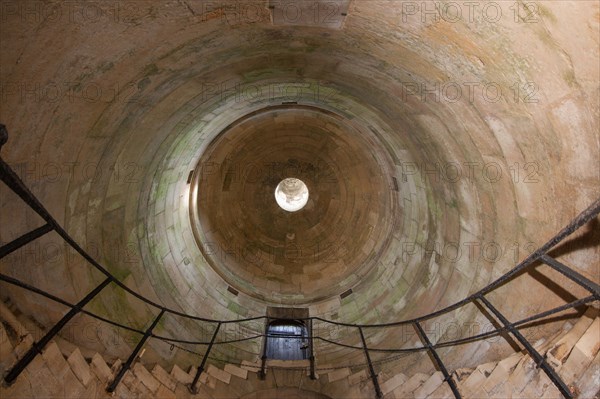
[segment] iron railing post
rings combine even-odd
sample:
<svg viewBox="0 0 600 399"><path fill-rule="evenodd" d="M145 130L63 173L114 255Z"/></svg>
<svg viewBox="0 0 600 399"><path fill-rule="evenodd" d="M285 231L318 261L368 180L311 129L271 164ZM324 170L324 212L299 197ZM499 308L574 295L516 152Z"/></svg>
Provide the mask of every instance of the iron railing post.
<svg viewBox="0 0 600 399"><path fill-rule="evenodd" d="M11 369L4 378L7 384L12 384L20 374L29 364L56 335L72 318L80 312L82 308L107 286L111 282L114 280L110 277L105 279L102 283L89 293L81 300L50 329L38 342L33 344L33 345L28 351Z"/></svg>
<svg viewBox="0 0 600 399"><path fill-rule="evenodd" d="M564 397L569 399L573 398L573 395L568 387L552 367L547 363L545 359L514 326L514 325L507 320L502 313L491 304L483 295L479 295L478 298L500 321L507 330L522 344L538 366L542 368Z"/></svg>
<svg viewBox="0 0 600 399"><path fill-rule="evenodd" d="M313 328L313 319L309 319L309 328L310 326L309 335L309 349L310 355L309 359L310 363L310 377L312 380L316 380L315 365L314 349Z"/></svg>
<svg viewBox="0 0 600 399"><path fill-rule="evenodd" d="M454 381L442 361L434 347L419 322L415 322L414 325L423 343L426 347L428 351L434 359L434 364L439 368L443 375L445 380L449 385L456 399L461 399L462 397L455 382Z"/></svg>
<svg viewBox="0 0 600 399"><path fill-rule="evenodd" d="M370 374L374 387L377 399L383 398L383 396L372 362L369 354L369 350L361 327L358 327L363 348L368 365Z"/></svg>
<svg viewBox="0 0 600 399"><path fill-rule="evenodd" d="M147 340L151 335L153 330L159 321L162 317L165 311L163 308L157 317L154 320L149 328L145 332L142 338L138 343L136 347L131 354L126 362L122 365L114 379L111 383L107 388L106 391L110 393L114 392L121 380L125 374L130 368L133 362Z"/></svg>
<svg viewBox="0 0 600 399"><path fill-rule="evenodd" d="M220 321L216 327L210 342L207 348L200 365L197 370L194 378L192 382L189 387L189 391L193 394L197 394L197 390L196 386L201 375L204 370L205 365L208 359L209 354L215 341L220 329L221 323Z"/></svg>
<svg viewBox="0 0 600 399"><path fill-rule="evenodd" d="M261 359L261 367L259 373L259 377L261 380L265 380L266 376L266 365L267 355L268 339L269 331L270 319L268 318L266 319L265 330L265 334L263 342L263 347Z"/></svg>

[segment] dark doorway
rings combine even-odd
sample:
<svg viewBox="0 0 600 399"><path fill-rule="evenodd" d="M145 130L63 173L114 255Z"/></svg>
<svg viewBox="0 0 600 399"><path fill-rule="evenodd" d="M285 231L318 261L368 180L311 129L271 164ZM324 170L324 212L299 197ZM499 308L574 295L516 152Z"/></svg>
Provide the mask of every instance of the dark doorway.
<svg viewBox="0 0 600 399"><path fill-rule="evenodd" d="M307 330L303 322L294 320L276 320L269 323L267 330L267 358L271 359L286 360L299 360L308 359L310 354L309 350Z"/></svg>

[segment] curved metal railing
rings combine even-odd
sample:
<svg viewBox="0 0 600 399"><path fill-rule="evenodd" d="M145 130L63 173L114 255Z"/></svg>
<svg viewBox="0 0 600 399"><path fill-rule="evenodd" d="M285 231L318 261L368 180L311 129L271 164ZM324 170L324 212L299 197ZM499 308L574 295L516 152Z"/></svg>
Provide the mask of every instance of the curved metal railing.
<svg viewBox="0 0 600 399"><path fill-rule="evenodd" d="M555 371L520 332L518 328L561 312L600 300L600 286L548 255L553 248L576 230L596 217L600 212L600 198L575 218L556 235L509 271L488 285L458 302L429 314L408 320L378 324L353 324L313 317L298 319L307 323L310 328L309 339L310 376L315 379L314 340L363 352L377 398L383 397L371 358L371 353L410 353L426 351L431 355L435 367L444 374L444 379L450 386L456 398L461 398L460 392L438 353L438 349L469 343L506 333L511 333L545 372L565 397L572 398L573 394ZM266 325L267 315L233 320L217 320L184 313L157 303L128 287L86 252L63 228L52 216L7 163L0 156L0 179L47 223L0 247L0 259L52 231L56 233L91 265L105 276L104 280L77 303L71 303L50 293L7 275L0 273L0 281L28 290L67 307L69 311L3 376L6 383L11 384L27 366L75 315L81 313L113 326L143 335L141 339L108 386L106 391L113 392L149 338L155 338L171 345L180 344L201 345L207 347L203 354L188 350L202 357L194 379L188 388L195 394L199 378L205 367L213 346L263 339L260 375L265 378L267 334L258 334L233 340L217 341L220 328L224 325L264 320ZM587 290L591 295L511 323L485 296L492 291L518 276L520 272L541 262L564 275ZM475 304L480 311L491 312L501 325L493 330L468 337L432 344L421 323L458 309L469 304ZM142 330L114 321L85 309L91 301L111 283L159 311L148 329ZM190 340L156 334L153 330L166 313L176 316L215 325L211 340ZM369 348L364 333L364 329L397 327L405 325L413 326L423 346L411 348ZM361 346L354 346L313 334L312 325L316 321L331 325L356 329L360 337ZM0 125L0 150L9 138L4 125ZM281 338L298 338L295 336L277 336Z"/></svg>

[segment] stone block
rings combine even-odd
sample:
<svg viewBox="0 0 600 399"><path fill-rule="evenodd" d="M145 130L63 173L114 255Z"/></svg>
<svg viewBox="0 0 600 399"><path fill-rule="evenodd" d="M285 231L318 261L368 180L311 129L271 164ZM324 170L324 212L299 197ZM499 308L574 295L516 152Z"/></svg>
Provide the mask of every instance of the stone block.
<svg viewBox="0 0 600 399"><path fill-rule="evenodd" d="M160 365L156 364L152 371L152 375L163 385L168 389L173 392L175 391L176 387L176 383L175 379L168 374Z"/></svg>
<svg viewBox="0 0 600 399"><path fill-rule="evenodd" d="M332 371L328 373L328 380L330 383L333 382L340 380L347 377L351 374L351 370L348 368L340 368L342 369L337 369Z"/></svg>
<svg viewBox="0 0 600 399"><path fill-rule="evenodd" d="M84 386L88 386L89 383L92 378L90 367L78 348L77 348L68 356L67 362L75 375Z"/></svg>
<svg viewBox="0 0 600 399"><path fill-rule="evenodd" d="M211 364L211 365L208 366L207 371L208 374L221 381L226 384L229 384L231 379L231 374L221 369L220 369L215 366Z"/></svg>
<svg viewBox="0 0 600 399"><path fill-rule="evenodd" d="M32 346L34 342L33 336L29 334L20 337L20 341L15 347L13 351L14 355L19 359L21 359L25 354Z"/></svg>
<svg viewBox="0 0 600 399"><path fill-rule="evenodd" d="M483 390L489 393L493 391L496 386L507 381L510 375L513 371L519 362L523 358L523 354L519 353L516 353L500 361L496 366L492 372L485 381L482 386Z"/></svg>
<svg viewBox="0 0 600 399"><path fill-rule="evenodd" d="M244 360L243 360L240 367L248 371L256 373L260 371L261 367L261 362L252 362Z"/></svg>
<svg viewBox="0 0 600 399"><path fill-rule="evenodd" d="M199 381L203 384L214 390L215 388L216 390L217 379L211 375L205 372L204 372L200 375Z"/></svg>
<svg viewBox="0 0 600 399"><path fill-rule="evenodd" d="M141 363L137 362L133 367L133 372L137 378L146 388L153 393L157 391L160 386L160 383Z"/></svg>
<svg viewBox="0 0 600 399"><path fill-rule="evenodd" d="M571 384L576 381L576 376L580 376L590 364L600 349L600 318L596 318L572 349L562 369L562 377L566 384Z"/></svg>
<svg viewBox="0 0 600 399"><path fill-rule="evenodd" d="M158 389L155 395L155 399L177 399L177 397L173 389L173 391L163 385L161 385Z"/></svg>
<svg viewBox="0 0 600 399"><path fill-rule="evenodd" d="M454 395L450 386L448 383L444 382L432 393L426 398L429 399L449 399L454 398Z"/></svg>
<svg viewBox="0 0 600 399"><path fill-rule="evenodd" d="M124 374L119 384L120 385L125 385L132 393L136 391L140 382L136 377L131 370L127 370Z"/></svg>
<svg viewBox="0 0 600 399"><path fill-rule="evenodd" d="M85 398L86 388L70 369L68 366L67 369L59 381L61 382L65 399L78 399Z"/></svg>
<svg viewBox="0 0 600 399"><path fill-rule="evenodd" d="M369 378L369 377L366 370L362 370L358 372L353 374L352 374L348 377L348 381L351 386L359 383Z"/></svg>
<svg viewBox="0 0 600 399"><path fill-rule="evenodd" d="M427 381L430 376L426 374L421 373L417 373L409 378L405 383L395 389L393 393L396 398L401 398L412 397L412 393L418 388L426 381Z"/></svg>
<svg viewBox="0 0 600 399"><path fill-rule="evenodd" d="M102 357L97 352L92 358L90 365L92 371L98 378L101 382L106 383L112 380L113 376L111 370Z"/></svg>
<svg viewBox="0 0 600 399"><path fill-rule="evenodd" d="M593 323L595 316L595 310L591 308L575 323L575 325L546 352L546 357L548 362L555 370L559 370L567 359L572 349L588 328Z"/></svg>
<svg viewBox="0 0 600 399"><path fill-rule="evenodd" d="M62 379L66 373L70 368L67 362L60 351L60 350L55 342L50 342L44 349L42 352L42 356L46 363L48 367L57 379Z"/></svg>
<svg viewBox="0 0 600 399"><path fill-rule="evenodd" d="M481 387L488 377L493 371L497 363L491 362L477 366L475 370L461 385L462 390L469 396L475 392Z"/></svg>
<svg viewBox="0 0 600 399"><path fill-rule="evenodd" d="M177 381L182 384L191 384L193 381L194 377L195 376L190 373L188 373L182 370L179 366L175 365L174 365L171 372L171 376Z"/></svg>
<svg viewBox="0 0 600 399"><path fill-rule="evenodd" d="M580 394L579 398L591 398L598 393L599 386L598 386L600 379L600 352L598 352L588 368L585 371L579 378L579 379L575 384Z"/></svg>
<svg viewBox="0 0 600 399"><path fill-rule="evenodd" d="M400 373L389 379L380 385L382 393L385 395L392 391L407 381L407 377L403 374Z"/></svg>
<svg viewBox="0 0 600 399"><path fill-rule="evenodd" d="M437 389L443 382L443 374L439 371L432 374L429 379L428 379L418 388L414 392L414 399L425 399Z"/></svg>
<svg viewBox="0 0 600 399"><path fill-rule="evenodd" d="M248 370L246 370L231 364L226 364L224 368L224 371L228 372L229 374L234 375L242 379L247 379L248 374Z"/></svg>
<svg viewBox="0 0 600 399"><path fill-rule="evenodd" d="M16 359L15 355L13 353L13 347L9 339L6 331L0 322L0 374L4 375L4 371L10 367L15 363Z"/></svg>

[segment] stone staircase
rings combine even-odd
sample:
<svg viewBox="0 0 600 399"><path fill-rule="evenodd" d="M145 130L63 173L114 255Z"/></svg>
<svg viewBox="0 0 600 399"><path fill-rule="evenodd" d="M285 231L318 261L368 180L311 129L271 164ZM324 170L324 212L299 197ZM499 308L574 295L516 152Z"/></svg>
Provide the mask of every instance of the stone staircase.
<svg viewBox="0 0 600 399"><path fill-rule="evenodd" d="M187 390L197 370L193 367L186 371L175 365L169 373L159 365L149 367L138 360L126 374L113 396L105 391L106 386L114 377L123 363L118 359L110 364L98 352L86 358L78 348L52 342L33 361L12 385L0 387L0 398L148 398L204 398L215 399L238 398L252 399L265 398L322 398L326 396L343 399L375 397L372 382L366 370L353 373L350 368L334 368L320 367L318 378L314 380L308 378L308 361L268 361L266 380L258 379L259 363L245 361L238 365L227 364L220 368L210 364L201 376L197 394L193 395ZM588 308L587 312L574 324L567 322L555 336L534 345L547 359L578 398L600 398L600 319L597 308ZM529 356L519 352L499 361L483 364L473 369L458 369L451 374L464 398L561 398L560 393L542 370L538 369ZM408 376L401 373L391 376L381 373L378 378L385 399L416 398L454 398L449 386L444 380L440 371L429 375L420 373ZM33 336L4 304L0 301L0 371L3 375L34 344Z"/></svg>

